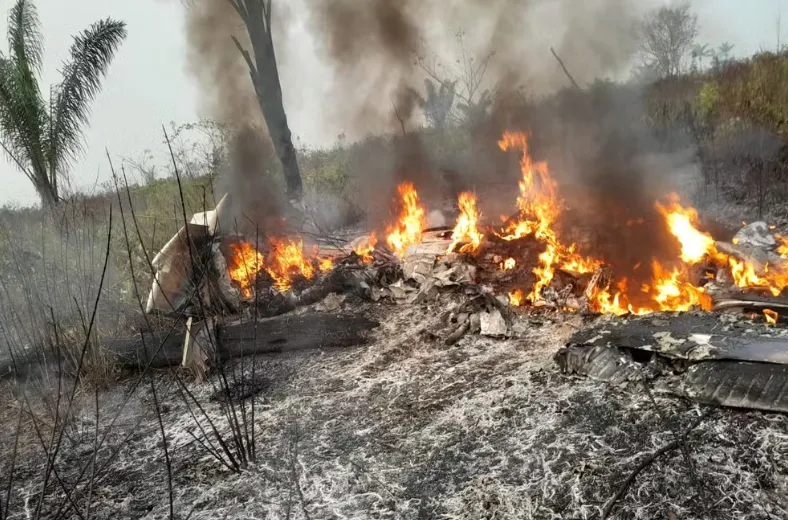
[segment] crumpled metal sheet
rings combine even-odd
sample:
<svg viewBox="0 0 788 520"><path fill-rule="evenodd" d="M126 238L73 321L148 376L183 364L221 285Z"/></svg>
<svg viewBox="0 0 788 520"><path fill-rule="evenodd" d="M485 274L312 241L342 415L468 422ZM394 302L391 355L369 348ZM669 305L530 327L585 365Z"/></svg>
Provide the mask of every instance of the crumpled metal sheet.
<svg viewBox="0 0 788 520"><path fill-rule="evenodd" d="M773 412L788 413L788 365L780 364L720 361L710 361L693 365L680 377L673 379L667 378L656 383L656 389L676 394L698 402L728 407L752 409Z"/></svg>
<svg viewBox="0 0 788 520"><path fill-rule="evenodd" d="M609 323L578 332L572 336L569 343L554 356L555 361L564 373L584 376L617 385L635 381L647 381L655 390L681 396L698 402L722 406L788 413L788 338L759 336L755 330L726 329L715 315L683 315L671 320L650 317L633 319L625 322Z"/></svg>
<svg viewBox="0 0 788 520"><path fill-rule="evenodd" d="M635 381L643 378L643 367L633 361L631 357L617 349L603 346L574 346L561 349L553 358L564 373L581 375L617 385L631 381Z"/></svg>
<svg viewBox="0 0 788 520"><path fill-rule="evenodd" d="M767 223L762 221L757 221L746 225L738 231L733 240L733 244L738 244L770 250L776 248L777 242Z"/></svg>
<svg viewBox="0 0 788 520"><path fill-rule="evenodd" d="M771 333L765 326L758 328L755 323L749 332L725 329L718 316L687 314L666 319L651 317L640 317L615 323L611 322L575 333L569 340L569 345L589 345L636 349L653 352L669 358L691 361L720 360L746 361L788 364L788 337L766 336Z"/></svg>
<svg viewBox="0 0 788 520"><path fill-rule="evenodd" d="M613 347L584 345L565 347L555 355L555 360L562 372L586 377L616 385L639 381L648 381L656 391L673 394L701 403L729 407L788 413L788 365L780 364L731 361L705 361L692 364L683 371L675 371L661 364L658 356L645 363L638 363L625 351Z"/></svg>

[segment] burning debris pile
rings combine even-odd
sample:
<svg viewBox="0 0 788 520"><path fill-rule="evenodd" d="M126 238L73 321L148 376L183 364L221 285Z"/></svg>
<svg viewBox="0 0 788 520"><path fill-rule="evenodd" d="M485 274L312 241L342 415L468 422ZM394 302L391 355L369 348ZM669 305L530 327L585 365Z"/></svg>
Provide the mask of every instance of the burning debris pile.
<svg viewBox="0 0 788 520"><path fill-rule="evenodd" d="M697 211L683 205L675 193L655 202L652 210L673 239L673 250L659 258L643 258L628 269L637 279L617 274L614 259L595 254L593 245L586 244L578 230L561 222L566 206L546 162L535 162L529 153L527 133L506 133L498 143L502 152L517 151L521 173L515 214L495 225L483 219L475 193L459 193L455 227L428 229L427 211L413 183L405 182L398 186L399 213L395 221L342 247L306 246L303 236L242 236L236 233L222 233L217 224L225 199L212 212L196 216L162 251L153 263L158 269L147 310L178 312L185 307L193 314L232 314L252 307L260 315L274 315L320 301L331 293L351 292L367 300L417 304L436 298L444 288L461 288L472 298L486 297L487 303L472 312L462 311L451 338L459 331L495 329L498 336L506 334L504 315L514 307L527 307L536 312L558 311L641 316L656 312L679 312L736 307L760 309L771 323L779 320L779 310L788 307L788 242L763 223L748 224L730 243L718 241L700 229ZM625 225L638 226L638 220Z"/></svg>

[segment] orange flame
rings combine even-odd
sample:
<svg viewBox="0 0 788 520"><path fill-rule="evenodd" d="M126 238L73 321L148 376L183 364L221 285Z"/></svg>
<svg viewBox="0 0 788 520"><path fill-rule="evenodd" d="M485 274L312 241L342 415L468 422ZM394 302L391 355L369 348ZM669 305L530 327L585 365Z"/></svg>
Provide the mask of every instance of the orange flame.
<svg viewBox="0 0 788 520"><path fill-rule="evenodd" d="M788 286L788 269L769 265L757 266L719 252L712 236L697 229L698 215L694 208L681 206L678 195L670 194L665 202L656 202L655 206L680 247L678 258L666 267L653 258L651 282L639 288L641 298L635 298L625 279L598 287L588 295L589 307L599 312L617 314L645 314L658 311L686 311L694 308L711 309L712 301L707 292L689 281L688 267L707 259L729 269L737 287L759 287L779 296ZM602 260L581 255L576 244L563 244L555 227L563 206L556 184L545 162L534 162L529 155L527 133L506 132L498 144L503 151L516 150L520 152L521 177L517 202L518 218L496 234L502 239L511 241L531 236L545 245L532 272L535 278L530 290L516 290L508 294L511 306L519 306L528 301L535 305L541 301L543 290L550 285L558 268L578 274L591 274L603 266ZM290 289L294 275L312 279L318 271L325 271L333 267L332 259L319 259L316 253L307 259L304 254L303 241L299 239L270 240L275 249L264 258L250 243L232 244L233 255L228 261L228 272L247 298L252 295L255 275L263 269L273 278L275 287L281 291ZM397 222L387 228L386 244L400 257L404 257L409 246L420 243L426 226L426 212L412 183L404 182L398 186L400 210ZM459 214L448 251L453 251L462 243L459 252L477 252L483 239L478 227L480 218L476 194L465 192L458 197ZM373 232L367 242L354 249L364 262L370 262L378 239ZM788 238L776 235L779 242L777 253L788 260ZM503 270L514 269L517 265L515 258L508 258L498 265ZM776 322L778 314L764 311L767 320ZM627 225L642 223L641 219L630 221ZM646 303L631 304L635 300Z"/></svg>
<svg viewBox="0 0 788 520"><path fill-rule="evenodd" d="M533 162L528 151L528 134L506 132L498 146L504 151L515 149L521 151L520 165L522 177L519 183L520 192L517 201L519 212L519 220L509 225L500 237L506 240L515 240L530 235L546 243L546 249L539 256L540 265L533 269L536 280L526 299L536 303L541 297L541 291L550 284L555 275L556 266L578 273L589 273L595 271L602 263L597 260L579 255L575 243L567 247L562 244L553 226L559 215L563 203L557 195L557 185L550 175L547 162Z"/></svg>
<svg viewBox="0 0 788 520"><path fill-rule="evenodd" d="M685 271L675 268L668 272L655 260L653 266L655 281L654 290L656 294L652 297L658 305L658 310L665 311L688 311L695 307L699 307L704 310L711 310L713 306L711 298L703 288L699 288L684 280L687 276Z"/></svg>
<svg viewBox="0 0 788 520"><path fill-rule="evenodd" d="M523 291L518 289L512 292L508 293L509 302L511 306L518 307L523 304Z"/></svg>
<svg viewBox="0 0 788 520"><path fill-rule="evenodd" d="M548 243L547 248L539 256L541 265L534 268L533 271L537 278L532 290L526 298L534 304L541 298L541 291L552 281L555 272L553 266L557 259L557 255L556 246Z"/></svg>
<svg viewBox="0 0 788 520"><path fill-rule="evenodd" d="M319 263L318 268L320 272L326 272L332 270L334 266L333 258L326 257L319 259Z"/></svg>
<svg viewBox="0 0 788 520"><path fill-rule="evenodd" d="M460 212L452 234L452 241L446 253L452 253L460 242L467 242L458 251L462 253L471 253L477 251L484 236L478 230L477 226L481 215L477 208L477 198L475 194L470 192L462 192L458 198L458 205Z"/></svg>
<svg viewBox="0 0 788 520"><path fill-rule="evenodd" d="M401 211L397 224L388 228L387 243L398 256L402 258L410 245L421 243L423 231L426 226L426 211L420 203L417 193L412 183L404 182L397 187L401 200Z"/></svg>
<svg viewBox="0 0 788 520"><path fill-rule="evenodd" d="M608 288L597 290L590 302L590 307L597 312L604 314L609 314L622 315L630 313L635 314L639 314L644 313L633 308L628 302L625 295L619 292L612 295Z"/></svg>
<svg viewBox="0 0 788 520"><path fill-rule="evenodd" d="M550 176L546 162L533 162L528 151L528 134L520 133L506 132L498 144L502 151L513 149L521 151L520 166L522 177L519 183L520 192L516 202L520 213L520 220L511 224L501 237L506 240L515 240L531 234L537 238L546 242L546 250L539 255L540 265L532 269L537 279L526 299L534 303L540 299L542 289L550 283L554 276L554 265L558 260L562 249L552 226L560 211L560 202L556 196L556 183Z"/></svg>
<svg viewBox="0 0 788 520"><path fill-rule="evenodd" d="M561 264L561 269L579 274L584 274L593 273L602 266L602 262L593 258L580 256L576 252L576 245L574 244L564 251L564 257L569 257Z"/></svg>
<svg viewBox="0 0 788 520"><path fill-rule="evenodd" d="M669 271L664 268L658 261L654 260L652 266L654 279L653 286L643 286L640 291L648 294L653 304L642 307L635 307L628 300L626 278L619 282L617 291L612 294L608 288L601 289L594 294L591 300L591 308L600 313L621 315L626 314L643 315L659 311L667 312L686 311L698 307L704 310L711 310L713 306L712 298L702 288L696 287L689 282L685 281L686 271L677 267Z"/></svg>
<svg viewBox="0 0 788 520"><path fill-rule="evenodd" d="M681 260L689 264L699 263L707 254L715 255L717 252L715 242L711 236L696 229L698 218L697 211L693 208L685 208L680 205L678 195L672 192L669 196L668 206L664 206L659 202L654 203L656 208L665 218L670 231L677 238L681 245Z"/></svg>
<svg viewBox="0 0 788 520"><path fill-rule="evenodd" d="M301 275L307 279L313 278L315 274L315 269L311 262L305 259L303 253L303 240L299 238L295 240L287 239L271 239L271 242L274 247L272 262L266 269L269 275L273 278L275 287L280 291L288 290L291 286L293 277L297 275Z"/></svg>
<svg viewBox="0 0 788 520"><path fill-rule="evenodd" d="M539 256L539 265L533 269L536 280L526 299L534 303L540 301L542 290L553 281L556 267L580 274L591 273L603 266L600 260L580 255L575 244L564 245L553 227L561 211L563 202L558 196L556 183L550 176L547 164L543 162L535 163L529 157L527 143L528 135L520 133L505 133L499 145L502 150L517 149L522 152L520 163L522 178L519 184L520 192L517 202L520 218L506 228L500 236L506 240L514 240L530 235L545 243L545 249ZM680 311L698 307L710 309L712 304L711 299L702 288L698 288L687 281L687 271L682 268L665 269L659 262L653 261L653 281L651 286L643 286L640 290L649 295L650 305L643 307L634 307L629 301L626 279L620 280L615 291L605 287L596 288L589 297L591 307L601 312L619 314L644 314L656 311ZM678 196L672 196L667 206L657 204L657 209L665 216L668 226L681 244L681 259L687 263L697 263L707 254L717 254L713 238L695 229L697 214L693 208L686 209L678 205Z"/></svg>
<svg viewBox="0 0 788 520"><path fill-rule="evenodd" d="M354 251L361 259L363 263L368 264L373 262L372 254L374 251L378 241L377 238L376 233L372 232L368 238L367 237L366 243L359 244Z"/></svg>
<svg viewBox="0 0 788 520"><path fill-rule="evenodd" d="M253 244L245 242L229 244L233 253L228 260L228 273L231 279L237 283L245 298L250 298L253 293L254 282L258 272L263 268L264 262L264 257L255 248Z"/></svg>
<svg viewBox="0 0 788 520"><path fill-rule="evenodd" d="M558 216L560 211L560 202L556 197L557 184L550 176L546 162L533 162L529 154L527 141L530 135L523 133L505 132L498 144L501 150L506 151L512 149L521 150L520 166L522 177L519 183L520 193L517 200L517 205L521 215L521 220L512 224L505 230L506 234L501 237L507 240L516 240L532 233L538 238L553 238L554 234L551 227Z"/></svg>
<svg viewBox="0 0 788 520"><path fill-rule="evenodd" d="M770 270L768 264L765 266L765 272L760 275L756 273L754 266L731 256L728 260L732 276L737 287L744 288L763 288L767 290L774 296L779 296L788 284L788 273L777 271L779 270Z"/></svg>
<svg viewBox="0 0 788 520"><path fill-rule="evenodd" d="M682 248L681 259L689 264L697 263L707 255L718 263L729 266L736 287L745 288L759 287L770 291L774 296L780 295L784 288L788 286L788 272L777 269L770 269L767 264L763 273L758 273L753 265L717 251L714 239L709 235L696 229L697 213L695 209L681 207L677 194L671 194L669 203L667 207L663 206L658 202L656 206L666 219L670 230L680 243ZM734 238L733 244L738 243Z"/></svg>
<svg viewBox="0 0 788 520"><path fill-rule="evenodd" d="M316 248L311 258L305 258L303 251L303 240L279 239L271 238L270 242L274 248L268 256L268 263L261 253L256 250L254 245L248 242L243 242L231 245L232 254L228 261L228 273L231 279L237 283L241 290L244 298L252 297L254 281L258 273L263 269L274 281L274 287L280 291L288 290L292 285L293 277L300 275L308 279L313 278L317 271L324 272L333 269L333 260L329 258L319 258Z"/></svg>
<svg viewBox="0 0 788 520"><path fill-rule="evenodd" d="M767 322L767 323L772 325L776 324L779 319L779 314L776 312L770 309L764 309L763 312L765 318Z"/></svg>
<svg viewBox="0 0 788 520"><path fill-rule="evenodd" d="M783 259L788 259L788 238L781 235L775 235L775 236L779 243L777 250L777 252Z"/></svg>

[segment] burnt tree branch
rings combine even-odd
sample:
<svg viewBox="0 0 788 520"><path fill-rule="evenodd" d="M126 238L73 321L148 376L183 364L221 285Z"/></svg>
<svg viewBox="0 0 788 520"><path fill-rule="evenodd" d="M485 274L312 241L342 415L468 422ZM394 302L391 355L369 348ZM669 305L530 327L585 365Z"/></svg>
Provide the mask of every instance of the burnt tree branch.
<svg viewBox="0 0 788 520"><path fill-rule="evenodd" d="M235 36L231 36L231 38L236 47L239 51L244 59L249 69L252 81L255 88L258 82L258 72L252 60L251 56L247 50L243 48L240 42Z"/></svg>
<svg viewBox="0 0 788 520"><path fill-rule="evenodd" d="M550 50L552 54L559 64L565 74L571 82L576 89L581 90L583 89L580 86L575 80L571 74L566 67L564 63L551 46Z"/></svg>

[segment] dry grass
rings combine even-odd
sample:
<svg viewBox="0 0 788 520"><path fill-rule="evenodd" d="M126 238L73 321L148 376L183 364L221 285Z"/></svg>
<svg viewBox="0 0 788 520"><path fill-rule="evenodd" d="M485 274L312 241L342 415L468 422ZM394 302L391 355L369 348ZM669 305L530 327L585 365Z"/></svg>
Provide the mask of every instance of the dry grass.
<svg viewBox="0 0 788 520"><path fill-rule="evenodd" d="M444 518L448 519L595 518L629 472L650 453L673 440L672 429L681 429L700 413L697 407L671 397L657 397L658 411L640 388L618 388L562 376L553 366L551 355L582 322L579 317L517 318L516 337L502 341L469 336L450 348L423 333L454 300L421 307L366 306L382 323L371 346L343 351L298 353L258 358L258 377L265 379L255 421L258 429L257 464L239 475L223 470L195 440L195 423L175 396L174 383L159 383L174 472L175 508L194 519L223 518ZM687 444L701 486L697 486L679 450L657 460L638 477L615 511L619 518L682 518L755 519L785 516L788 467L787 439L788 421L784 416L717 409L690 435ZM95 518L164 518L167 510L166 474L149 395L141 394L124 409L118 440L130 426L134 429L106 477L96 486ZM215 381L189 387L223 431L229 428L219 402L211 399L219 384ZM121 399L123 387L102 394L107 407ZM78 460L79 446L63 461ZM346 311L359 305L347 303Z"/></svg>

